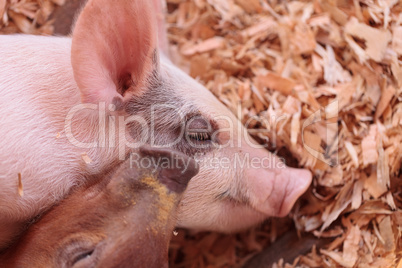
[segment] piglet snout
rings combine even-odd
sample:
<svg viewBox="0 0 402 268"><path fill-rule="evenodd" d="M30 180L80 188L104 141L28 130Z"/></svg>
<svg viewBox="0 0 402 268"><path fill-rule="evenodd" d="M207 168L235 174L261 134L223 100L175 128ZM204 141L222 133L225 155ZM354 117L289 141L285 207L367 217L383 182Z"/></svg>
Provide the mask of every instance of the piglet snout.
<svg viewBox="0 0 402 268"><path fill-rule="evenodd" d="M268 170L250 170L251 175L248 184L253 193L252 197L250 198L252 206L258 211L259 211L266 215L282 217L288 214L297 200L307 189L311 183L312 179L312 175L310 171L303 169L299 169L287 167L279 168Z"/></svg>
<svg viewBox="0 0 402 268"><path fill-rule="evenodd" d="M283 217L287 215L290 211L295 203L302 194L304 194L311 183L312 179L312 175L311 172L305 169L287 168L282 170L278 177L278 181L283 181L284 185L285 183L283 194L278 211L278 216Z"/></svg>
<svg viewBox="0 0 402 268"><path fill-rule="evenodd" d="M157 170L157 177L161 183L167 186L168 190L178 193L182 193L186 188L191 178L195 176L199 171L199 167L195 160L182 153L166 148L155 148L148 145L140 147L140 153L143 158L148 158L150 164L152 162L153 168ZM147 167L146 170L150 170Z"/></svg>

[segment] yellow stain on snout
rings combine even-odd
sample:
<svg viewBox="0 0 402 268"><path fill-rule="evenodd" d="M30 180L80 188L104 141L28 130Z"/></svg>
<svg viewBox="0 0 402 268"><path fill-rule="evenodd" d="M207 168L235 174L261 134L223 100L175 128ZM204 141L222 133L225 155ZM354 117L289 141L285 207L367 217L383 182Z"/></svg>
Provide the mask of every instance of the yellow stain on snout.
<svg viewBox="0 0 402 268"><path fill-rule="evenodd" d="M169 192L166 186L159 182L157 178L151 176L147 176L140 180L143 183L147 185L154 190L158 197L158 202L153 205L153 209L157 209L157 220L153 222L152 227L151 225L152 231L156 234L165 226L169 219L169 217L173 210L176 202L177 195L173 192Z"/></svg>
<svg viewBox="0 0 402 268"><path fill-rule="evenodd" d="M135 195L133 195L132 190L128 185L125 184L121 186L121 188L119 194L122 197L119 199L119 203L120 201L124 207L135 206L136 204Z"/></svg>

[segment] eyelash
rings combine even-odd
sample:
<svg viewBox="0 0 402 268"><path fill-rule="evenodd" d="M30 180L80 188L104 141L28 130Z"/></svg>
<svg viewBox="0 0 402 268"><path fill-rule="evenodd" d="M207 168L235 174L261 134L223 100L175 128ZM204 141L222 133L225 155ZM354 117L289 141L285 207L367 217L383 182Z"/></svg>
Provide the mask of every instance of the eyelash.
<svg viewBox="0 0 402 268"><path fill-rule="evenodd" d="M188 132L187 134L189 138L194 140L201 141L210 141L211 139L211 135L209 133L201 132Z"/></svg>

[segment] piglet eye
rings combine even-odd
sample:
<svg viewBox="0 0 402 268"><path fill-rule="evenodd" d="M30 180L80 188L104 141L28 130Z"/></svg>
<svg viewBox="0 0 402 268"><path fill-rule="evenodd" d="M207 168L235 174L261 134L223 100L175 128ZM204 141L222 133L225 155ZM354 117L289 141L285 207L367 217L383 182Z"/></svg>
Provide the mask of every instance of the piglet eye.
<svg viewBox="0 0 402 268"><path fill-rule="evenodd" d="M59 267L65 268L70 267L79 268L83 267L88 268L92 267L96 264L94 260L95 250L98 245L89 240L81 239L75 237L60 247L59 252L58 258L59 262Z"/></svg>
<svg viewBox="0 0 402 268"><path fill-rule="evenodd" d="M186 134L187 138L193 141L200 142L204 142L211 141L211 136L212 128L208 121L200 116L195 116L197 117L193 117L187 121L186 128Z"/></svg>
<svg viewBox="0 0 402 268"><path fill-rule="evenodd" d="M93 249L91 250L86 250L79 252L78 251L73 259L72 264L74 265L80 262L80 261L84 261L86 259L91 257L94 251Z"/></svg>

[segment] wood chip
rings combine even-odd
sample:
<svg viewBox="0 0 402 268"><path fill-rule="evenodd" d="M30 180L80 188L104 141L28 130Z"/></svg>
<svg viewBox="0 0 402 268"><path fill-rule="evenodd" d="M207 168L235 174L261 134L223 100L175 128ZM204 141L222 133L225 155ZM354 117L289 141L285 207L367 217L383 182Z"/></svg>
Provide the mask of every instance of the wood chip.
<svg viewBox="0 0 402 268"><path fill-rule="evenodd" d="M365 166L376 163L378 159L377 145L376 140L377 142L377 129L376 125L371 125L369 131L368 136L364 137L361 144L362 150L363 165Z"/></svg>
<svg viewBox="0 0 402 268"><path fill-rule="evenodd" d="M379 231L381 235L382 239L383 244L384 242L384 247L385 251L390 252L394 250L395 248L395 237L393 231L392 225L391 218L390 216L386 216L379 224Z"/></svg>
<svg viewBox="0 0 402 268"><path fill-rule="evenodd" d="M18 195L21 197L23 197L24 194L22 181L22 177L21 173L18 173Z"/></svg>
<svg viewBox="0 0 402 268"><path fill-rule="evenodd" d="M224 39L220 37L214 37L209 39L208 39L198 44L185 48L181 51L183 55L188 56L195 55L193 54L200 53L209 52L209 51L217 49L224 47L225 43Z"/></svg>
<svg viewBox="0 0 402 268"><path fill-rule="evenodd" d="M358 54L361 62L365 62L366 59L370 58L376 61L380 62L384 58L388 43L392 40L392 36L388 30L378 29L374 28L362 23L359 23L356 18L351 18L345 26L345 33L348 35L363 39L365 42L366 49L358 49L359 45L351 39L346 39L350 46L355 49L356 54ZM361 52L364 51L364 53Z"/></svg>
<svg viewBox="0 0 402 268"><path fill-rule="evenodd" d="M355 167L357 167L359 166L359 162L357 153L355 147L348 141L346 142L345 143L345 147L351 158Z"/></svg>
<svg viewBox="0 0 402 268"><path fill-rule="evenodd" d="M64 5L66 1L67 0L51 0L52 2L60 6Z"/></svg>
<svg viewBox="0 0 402 268"><path fill-rule="evenodd" d="M393 50L400 55L402 55L402 26L397 26L393 29L392 46Z"/></svg>
<svg viewBox="0 0 402 268"><path fill-rule="evenodd" d="M378 183L377 176L377 174L376 173L372 173L370 177L367 178L364 182L364 187L370 194L372 196L377 199L378 198L381 196L388 190L386 186L382 183Z"/></svg>
<svg viewBox="0 0 402 268"><path fill-rule="evenodd" d="M240 34L245 38L247 38L252 37L264 32L267 37L271 34L276 33L278 24L270 17L262 19L259 23L258 23L247 28L243 30L242 30Z"/></svg>
<svg viewBox="0 0 402 268"><path fill-rule="evenodd" d="M2 19L4 15L7 2L6 0L0 0L0 20L1 18ZM1 26L1 23L0 24ZM1 20L0 21L1 22Z"/></svg>
<svg viewBox="0 0 402 268"><path fill-rule="evenodd" d="M396 91L394 87L391 85L390 85L385 89L384 89L381 95L381 98L377 106L377 109L375 114L375 118L379 118L383 113L388 106L389 108L390 102L395 95Z"/></svg>
<svg viewBox="0 0 402 268"><path fill-rule="evenodd" d="M88 153L82 153L81 156L83 160L86 164L88 164L92 163L92 159L86 154Z"/></svg>
<svg viewBox="0 0 402 268"><path fill-rule="evenodd" d="M285 95L289 95L293 92L292 91L295 86L295 82L291 80L272 73L269 73L265 75L258 75L255 80L255 83L260 89L265 87L274 90L278 91L284 94Z"/></svg>
<svg viewBox="0 0 402 268"><path fill-rule="evenodd" d="M358 258L359 243L361 238L361 234L360 230L358 226L353 226L349 231L349 232L346 237L344 244L343 251L343 265L347 267L353 267L355 264Z"/></svg>

